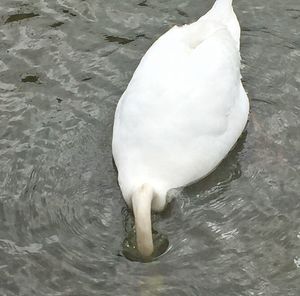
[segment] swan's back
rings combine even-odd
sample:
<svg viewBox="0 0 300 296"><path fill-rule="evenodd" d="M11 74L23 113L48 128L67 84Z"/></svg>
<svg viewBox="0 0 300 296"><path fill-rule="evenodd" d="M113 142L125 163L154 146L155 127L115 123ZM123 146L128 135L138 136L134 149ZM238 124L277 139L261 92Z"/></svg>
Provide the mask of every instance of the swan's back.
<svg viewBox="0 0 300 296"><path fill-rule="evenodd" d="M156 194L152 204L154 209L163 209L166 193L169 189L183 186L203 177L213 170L228 153L240 135L246 123L249 109L248 100L240 81L239 26L229 1L217 0L213 9L195 23L181 27L174 27L155 42L143 58L119 103L116 112L113 139L113 153L119 174L119 181L125 200L130 204L132 195L143 183L151 184ZM223 10L225 17L220 17Z"/></svg>

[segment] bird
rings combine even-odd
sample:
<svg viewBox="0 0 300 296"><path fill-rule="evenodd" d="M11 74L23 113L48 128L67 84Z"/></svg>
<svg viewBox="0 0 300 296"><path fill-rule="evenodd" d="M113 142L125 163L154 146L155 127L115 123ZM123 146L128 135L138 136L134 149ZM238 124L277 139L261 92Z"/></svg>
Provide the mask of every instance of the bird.
<svg viewBox="0 0 300 296"><path fill-rule="evenodd" d="M133 209L137 248L142 257L150 257L154 249L152 231L151 212L161 212L167 205L167 194L170 189L183 187L199 180L211 173L226 156L236 143L246 126L249 110L249 100L241 80L240 66L241 62L240 51L240 26L232 6L232 0L216 0L212 8L195 22L181 26L174 26L155 41L142 58L116 108L114 120L112 140L112 153L118 172L118 182L127 206Z"/></svg>

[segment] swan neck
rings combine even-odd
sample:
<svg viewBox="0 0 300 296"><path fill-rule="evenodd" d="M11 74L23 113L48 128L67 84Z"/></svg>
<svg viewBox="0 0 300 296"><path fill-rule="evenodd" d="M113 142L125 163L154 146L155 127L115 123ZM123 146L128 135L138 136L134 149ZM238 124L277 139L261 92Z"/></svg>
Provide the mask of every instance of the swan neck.
<svg viewBox="0 0 300 296"><path fill-rule="evenodd" d="M154 248L153 243L152 231L151 216L151 205L153 197L153 190L149 185L145 184L138 189L133 195L132 200L133 209L135 220L137 247L142 256L146 257L150 256L153 252Z"/></svg>

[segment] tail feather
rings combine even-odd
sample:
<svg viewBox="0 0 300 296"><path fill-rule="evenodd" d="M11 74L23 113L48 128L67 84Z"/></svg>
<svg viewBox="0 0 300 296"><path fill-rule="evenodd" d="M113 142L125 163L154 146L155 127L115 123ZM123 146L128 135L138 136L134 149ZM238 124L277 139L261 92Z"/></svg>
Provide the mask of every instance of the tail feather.
<svg viewBox="0 0 300 296"><path fill-rule="evenodd" d="M240 45L240 28L239 23L233 9L232 4L233 0L216 0L215 3L211 9L203 18L204 19L208 19L221 23L226 26L228 30L231 34L233 38L236 42L238 49Z"/></svg>
<svg viewBox="0 0 300 296"><path fill-rule="evenodd" d="M221 5L225 6L223 5L230 6L228 5L232 6L232 2L234 1L230 0L216 0L214 6L219 6Z"/></svg>
<svg viewBox="0 0 300 296"><path fill-rule="evenodd" d="M232 4L232 0L216 0L213 6L209 12L206 14L209 15L211 17L226 19L231 17L233 12Z"/></svg>

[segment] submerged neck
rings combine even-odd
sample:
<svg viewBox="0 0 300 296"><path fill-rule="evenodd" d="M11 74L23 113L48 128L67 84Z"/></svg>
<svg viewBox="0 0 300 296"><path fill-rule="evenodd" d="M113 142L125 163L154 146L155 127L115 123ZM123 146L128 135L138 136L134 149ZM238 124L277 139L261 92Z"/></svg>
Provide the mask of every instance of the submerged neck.
<svg viewBox="0 0 300 296"><path fill-rule="evenodd" d="M151 205L153 197L153 192L152 188L148 185L144 183L133 195L132 200L133 210L135 218L135 222L137 243L137 247L142 256L146 257L150 256L153 252L154 248L153 243L152 233L151 214Z"/></svg>

